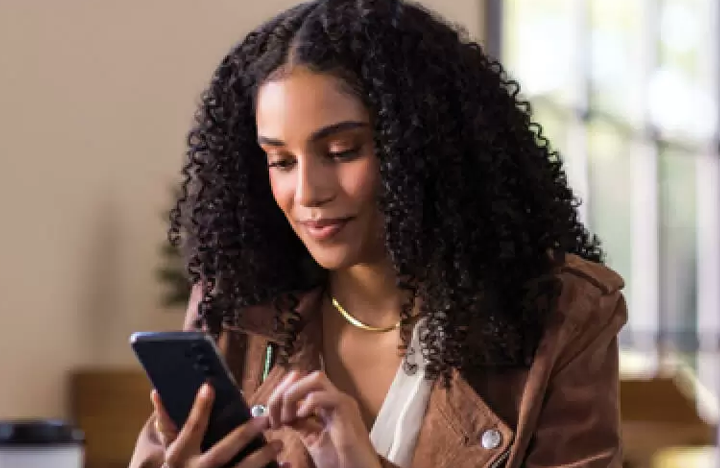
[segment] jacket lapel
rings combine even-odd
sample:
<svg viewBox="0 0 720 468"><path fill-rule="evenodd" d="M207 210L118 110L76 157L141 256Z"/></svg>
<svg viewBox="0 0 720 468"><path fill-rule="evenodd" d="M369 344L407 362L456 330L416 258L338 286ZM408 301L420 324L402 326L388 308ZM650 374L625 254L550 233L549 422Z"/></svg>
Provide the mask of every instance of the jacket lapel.
<svg viewBox="0 0 720 468"><path fill-rule="evenodd" d="M514 435L513 430L493 412L459 372L454 371L447 387L440 381L435 382L414 454L413 468L448 467L458 468L501 467L509 455Z"/></svg>

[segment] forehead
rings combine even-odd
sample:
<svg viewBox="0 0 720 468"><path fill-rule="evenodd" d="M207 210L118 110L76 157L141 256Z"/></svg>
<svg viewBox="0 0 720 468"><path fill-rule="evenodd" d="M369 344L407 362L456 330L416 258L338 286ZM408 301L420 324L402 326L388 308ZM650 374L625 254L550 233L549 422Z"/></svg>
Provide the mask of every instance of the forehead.
<svg viewBox="0 0 720 468"><path fill-rule="evenodd" d="M278 79L272 80L262 85L258 91L256 117L258 134L266 137L283 139L302 138L321 128L345 121L368 121L369 117L367 110L360 100L349 92L348 88L340 79L328 74L315 73L304 69L296 69Z"/></svg>

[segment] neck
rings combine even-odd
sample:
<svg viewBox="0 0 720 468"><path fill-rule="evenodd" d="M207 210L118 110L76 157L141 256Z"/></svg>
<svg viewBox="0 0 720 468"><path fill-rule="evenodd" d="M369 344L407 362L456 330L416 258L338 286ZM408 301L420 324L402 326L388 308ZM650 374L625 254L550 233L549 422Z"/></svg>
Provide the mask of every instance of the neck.
<svg viewBox="0 0 720 468"><path fill-rule="evenodd" d="M389 260L382 263L357 265L350 268L331 272L329 279L330 293L348 312L362 322L381 327L391 325L399 321L401 308L409 295L396 286L396 276L393 268Z"/></svg>

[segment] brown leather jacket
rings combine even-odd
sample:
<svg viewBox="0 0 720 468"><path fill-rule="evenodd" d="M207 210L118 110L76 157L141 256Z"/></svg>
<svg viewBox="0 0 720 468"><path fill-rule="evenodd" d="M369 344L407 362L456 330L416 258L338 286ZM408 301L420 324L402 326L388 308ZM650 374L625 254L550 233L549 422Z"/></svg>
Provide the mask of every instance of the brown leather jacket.
<svg viewBox="0 0 720 468"><path fill-rule="evenodd" d="M619 410L619 370L617 335L627 318L626 306L621 292L623 280L608 268L569 255L566 264L559 272L563 287L557 311L550 321L531 367L522 369L488 371L475 375L466 375L455 372L449 388L435 382L416 448L412 468L608 468L620 468L622 461ZM271 311L259 308L253 322L223 335L220 344L251 405L263 404L286 372L278 365L262 382L265 348L272 338ZM162 449L154 432L152 416L141 433L130 466L134 468L159 468L162 464ZM317 320L310 320L303 333L292 365L307 370L318 369L319 363L312 333L318 333ZM287 429L268 434L268 438L281 438L286 445L280 461L291 461L293 468L312 468L313 464L299 439ZM309 294L300 301L299 312L304 315L317 309L318 294ZM190 325L198 296L194 293L185 327ZM388 460L383 460L387 467L394 467Z"/></svg>

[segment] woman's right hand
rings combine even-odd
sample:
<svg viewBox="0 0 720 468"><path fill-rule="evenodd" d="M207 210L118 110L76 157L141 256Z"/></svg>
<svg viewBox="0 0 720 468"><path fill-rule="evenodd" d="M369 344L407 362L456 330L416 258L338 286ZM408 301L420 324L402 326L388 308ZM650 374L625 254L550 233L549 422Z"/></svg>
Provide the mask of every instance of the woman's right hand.
<svg viewBox="0 0 720 468"><path fill-rule="evenodd" d="M214 396L212 388L206 383L198 393L192 409L184 426L178 431L165 410L157 392L153 390L151 398L155 411L155 427L164 449L164 468L220 468L230 461L234 456L265 430L269 428L268 416L257 417L237 428L215 445L205 452L201 452L201 445L208 423ZM280 441L272 441L243 459L235 468L262 468L274 461L282 448Z"/></svg>

